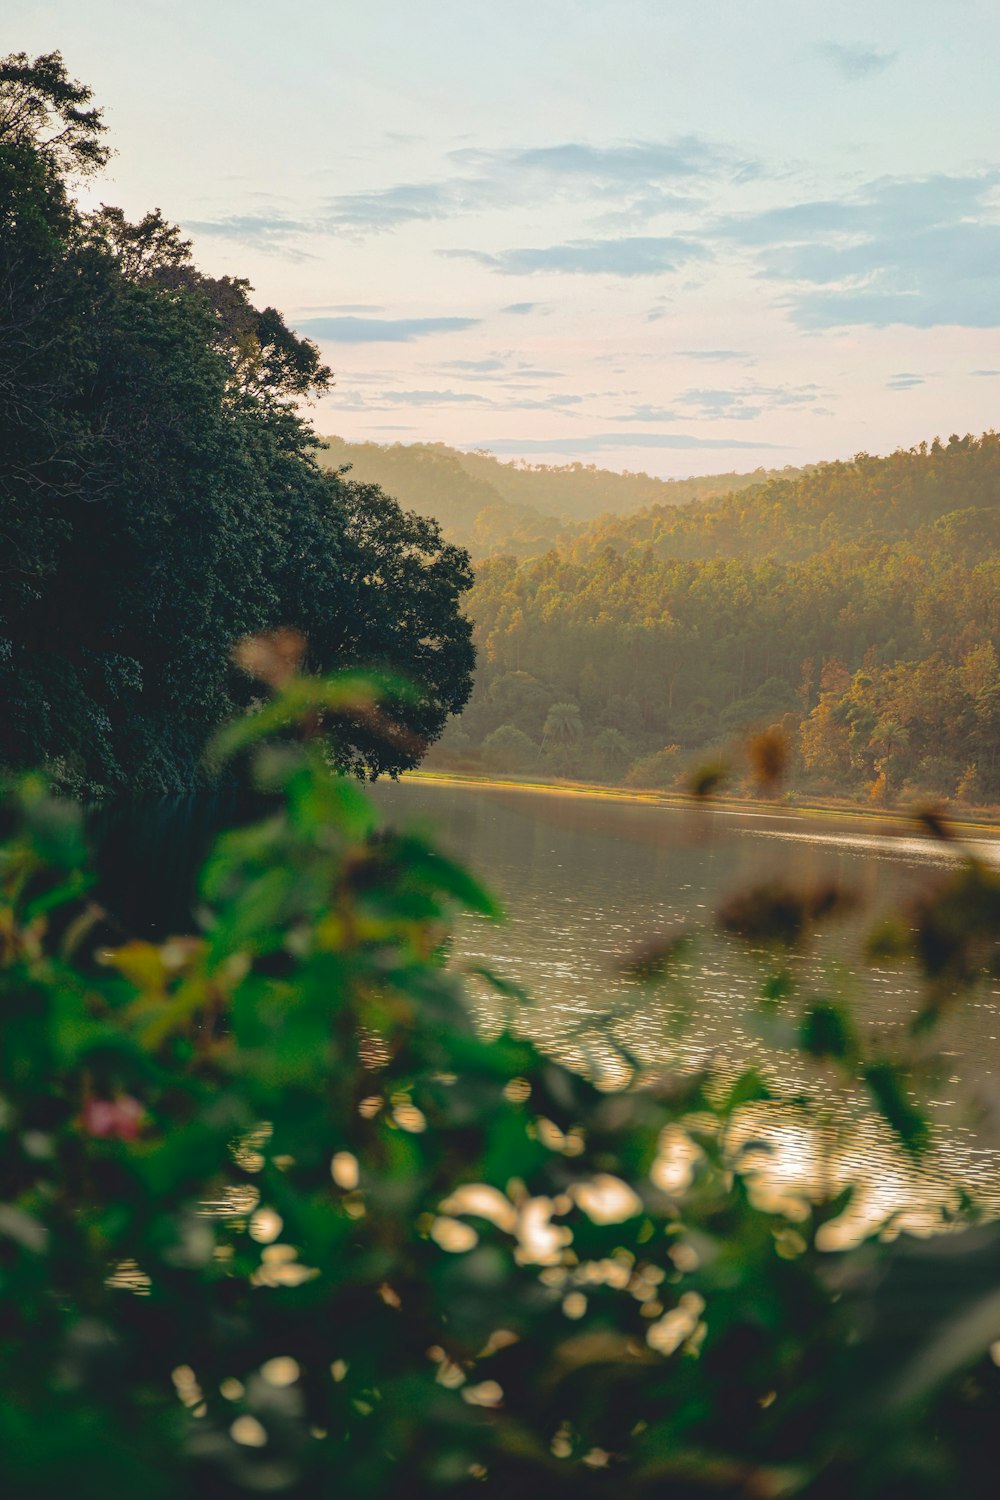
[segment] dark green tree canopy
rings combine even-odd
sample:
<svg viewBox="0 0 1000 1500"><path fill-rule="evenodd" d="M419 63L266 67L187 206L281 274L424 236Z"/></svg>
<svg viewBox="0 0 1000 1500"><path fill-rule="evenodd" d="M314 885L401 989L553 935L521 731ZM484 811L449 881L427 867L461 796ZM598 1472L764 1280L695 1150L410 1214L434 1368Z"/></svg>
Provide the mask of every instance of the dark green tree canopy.
<svg viewBox="0 0 1000 1500"><path fill-rule="evenodd" d="M472 582L465 553L443 542L436 524L405 513L380 489L316 467L314 431L300 413L301 401L324 391L333 379L314 344L295 335L275 308L257 309L245 278L204 276L192 262L190 243L155 209L134 225L114 206L85 216L69 196L72 177L104 164L103 124L86 87L70 79L58 53L31 61L19 53L0 63L0 685L6 709L0 728L0 766L46 764L63 783L90 794L116 788L172 793L197 783L206 732L252 702L255 686L229 662L234 644L245 635L291 624L308 638L310 664L318 670L360 665L392 671L412 683L412 695L395 703L398 733L370 723L338 727L330 739L336 762L368 775L412 766L468 696L473 653L459 599Z"/></svg>
<svg viewBox="0 0 1000 1500"><path fill-rule="evenodd" d="M60 52L47 53L32 60L22 51L0 59L0 145L5 151L19 149L36 154L50 172L63 177L68 174L89 175L107 163L111 152L101 139L106 129L99 110L90 106L93 95L89 88L68 76Z"/></svg>

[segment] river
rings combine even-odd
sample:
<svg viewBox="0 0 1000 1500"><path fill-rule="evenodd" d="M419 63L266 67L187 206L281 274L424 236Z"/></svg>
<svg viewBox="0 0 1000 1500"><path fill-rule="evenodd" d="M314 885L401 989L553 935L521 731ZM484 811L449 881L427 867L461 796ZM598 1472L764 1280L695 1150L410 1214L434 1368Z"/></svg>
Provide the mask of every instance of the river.
<svg viewBox="0 0 1000 1500"><path fill-rule="evenodd" d="M806 1125L790 1105L763 1106L754 1114L753 1131L777 1147L770 1180L815 1188L852 1180L861 1184L851 1216L855 1226L897 1212L899 1225L928 1228L958 1185L994 1213L1000 1211L1000 991L987 987L967 998L935 1040L928 1084L935 1124L934 1149L919 1169L910 1164L866 1105L862 1089L847 1087L783 1042L781 1018L769 1021L757 1004L764 962L719 936L703 936L666 986L649 989L622 978L622 963L652 939L706 927L725 896L774 878L802 886L832 879L859 899L862 916L817 937L793 966L804 991L847 998L867 1035L901 1033L919 1005L919 988L912 972L863 962L860 937L876 918L945 875L956 851L902 825L866 816L804 814L776 807L700 810L667 803L498 785L464 784L418 778L376 788L386 820L431 830L444 849L462 859L501 898L507 914L503 924L463 918L455 934L452 961L458 967L486 966L523 986L533 998L518 1024L565 1060L613 1083L622 1066L589 1022L609 1016L614 1031L649 1070L711 1063L725 1076L752 1063L785 1095L804 1089L821 1102L824 1126ZM1000 839L972 830L969 842L979 857L1000 865ZM498 1004L472 986L485 1025L497 1024Z"/></svg>

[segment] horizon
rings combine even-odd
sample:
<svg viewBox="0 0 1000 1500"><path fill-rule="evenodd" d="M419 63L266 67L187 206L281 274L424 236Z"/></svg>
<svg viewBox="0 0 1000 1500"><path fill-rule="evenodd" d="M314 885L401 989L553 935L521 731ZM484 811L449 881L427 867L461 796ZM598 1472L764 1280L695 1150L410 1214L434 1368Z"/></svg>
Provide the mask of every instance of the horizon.
<svg viewBox="0 0 1000 1500"><path fill-rule="evenodd" d="M666 478L837 461L861 451L888 453L945 434L986 432L995 424L1000 316L1000 108L988 63L1000 40L1000 14L980 0L949 6L945 36L938 4L842 5L834 17L783 1L745 10L684 0L667 13L649 0L556 0L542 12L518 0L501 14L471 14L455 0L414 7L389 0L334 11L312 0L280 19L260 0L209 12L179 0L167 18L111 0L11 0L7 31L13 46L33 54L60 49L70 72L93 88L117 155L84 199L118 203L132 219L157 206L187 233L206 272L242 276L320 346L338 381L312 414L319 430L349 432L351 442L433 442L538 463L579 462Z"/></svg>

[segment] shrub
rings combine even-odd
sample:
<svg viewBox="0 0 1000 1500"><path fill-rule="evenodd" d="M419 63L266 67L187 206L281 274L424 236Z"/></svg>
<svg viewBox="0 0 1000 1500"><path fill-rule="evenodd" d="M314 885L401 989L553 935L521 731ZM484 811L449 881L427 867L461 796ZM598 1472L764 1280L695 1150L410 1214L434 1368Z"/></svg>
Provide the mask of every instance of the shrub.
<svg viewBox="0 0 1000 1500"><path fill-rule="evenodd" d="M850 1199L764 1201L731 1126L767 1089L758 1077L673 1076L608 1091L546 1056L509 1022L490 1040L472 1024L467 986L484 984L513 1008L518 992L483 970L459 975L443 963L443 941L457 909L495 919L497 907L468 874L419 837L380 828L360 786L329 773L315 742L261 746L257 779L277 799L270 816L222 837L201 873L202 931L158 944L114 939L91 904L80 809L29 777L10 793L0 865L0 998L2 1002L0 1468L8 1495L27 1497L330 1496L851 1496L989 1495L999 1373L986 1354L997 1333L995 1227L923 1246L904 1240L833 1254L818 1247ZM824 1066L862 1078L912 1151L924 1125L889 1057L865 1058L846 1013L771 976L764 995ZM825 894L772 891L729 905L726 926L777 956L839 903ZM993 924L1000 900L990 873L970 865L948 911ZM296 683L282 705L240 725L231 744L284 724L311 696ZM677 948L649 952L632 973L638 985L669 978ZM961 965L963 933L951 922L948 954ZM918 936L936 920L931 905L913 919ZM910 940L886 930L883 948Z"/></svg>
<svg viewBox="0 0 1000 1500"><path fill-rule="evenodd" d="M481 753L484 764L490 768L502 772L530 770L538 764L539 748L529 736L512 724L504 724L490 734L483 742Z"/></svg>

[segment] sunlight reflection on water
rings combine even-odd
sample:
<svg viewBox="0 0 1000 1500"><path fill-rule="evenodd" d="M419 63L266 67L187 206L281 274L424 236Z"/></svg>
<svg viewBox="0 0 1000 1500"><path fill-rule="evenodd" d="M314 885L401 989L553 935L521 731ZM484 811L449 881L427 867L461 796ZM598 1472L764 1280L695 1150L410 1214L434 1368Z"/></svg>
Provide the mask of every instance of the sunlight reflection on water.
<svg viewBox="0 0 1000 1500"><path fill-rule="evenodd" d="M537 1040L572 1064L610 1078L622 1072L612 1053L577 1034L587 1019L615 1015L614 1032L645 1065L696 1067L711 1061L725 1077L752 1063L788 1095L807 1087L828 1112L823 1128L803 1132L793 1109L778 1103L755 1107L745 1127L777 1148L766 1175L783 1190L862 1183L850 1216L855 1227L897 1212L899 1227L928 1228L957 1184L993 1212L1000 1212L1000 1090L993 1066L1000 1029L1000 991L977 992L951 1017L934 1043L945 1063L931 1088L936 1128L933 1149L918 1169L908 1162L858 1090L846 1090L763 1030L756 1002L763 971L753 958L712 937L682 963L669 987L645 991L621 978L620 963L651 938L705 924L727 894L773 877L805 884L831 879L857 892L867 920L912 896L956 860L955 847L887 829L814 823L782 810L696 812L686 808L535 793L529 790L410 781L375 789L389 820L426 825L501 896L509 915L502 927L471 918L459 924L453 962L492 968L524 985L535 1001L522 1023ZM859 964L858 935L854 930L825 936L794 962L797 979L812 992L836 993L851 1002L864 1030L871 1036L904 1027L918 1008L918 989L908 972ZM978 857L1000 866L1000 841L978 837L973 844ZM485 1025L497 1022L497 1002L483 997L480 1012Z"/></svg>

